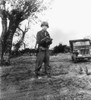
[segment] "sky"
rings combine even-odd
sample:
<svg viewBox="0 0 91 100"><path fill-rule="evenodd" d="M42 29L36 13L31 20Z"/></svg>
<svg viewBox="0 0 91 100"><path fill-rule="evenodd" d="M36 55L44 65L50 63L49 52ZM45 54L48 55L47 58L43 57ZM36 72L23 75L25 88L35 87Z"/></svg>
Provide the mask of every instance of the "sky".
<svg viewBox="0 0 91 100"><path fill-rule="evenodd" d="M51 6L52 9L46 11L45 15L40 17L41 20L48 21L49 25L49 29L48 30L50 34L53 39L53 45L52 43L51 48L59 44L60 43L64 44L69 45L69 40L77 39L81 39L86 37L87 36L91 36L91 0L54 0L54 1ZM25 38L25 42L27 45L27 46L31 48L34 47L36 39L35 38L38 30L39 32L40 28L41 30L40 23L38 23L34 25L31 25L31 29L27 34ZM0 26L0 33L1 31L1 24Z"/></svg>
<svg viewBox="0 0 91 100"><path fill-rule="evenodd" d="M50 27L53 31L52 35L54 39L54 45L58 44L60 42L64 44L68 44L67 45L69 44L69 40L74 39L78 39L83 38L87 36L90 36L91 34L91 0L55 0L55 2L53 6L53 8L49 16L52 18L50 18L50 22L51 26Z"/></svg>

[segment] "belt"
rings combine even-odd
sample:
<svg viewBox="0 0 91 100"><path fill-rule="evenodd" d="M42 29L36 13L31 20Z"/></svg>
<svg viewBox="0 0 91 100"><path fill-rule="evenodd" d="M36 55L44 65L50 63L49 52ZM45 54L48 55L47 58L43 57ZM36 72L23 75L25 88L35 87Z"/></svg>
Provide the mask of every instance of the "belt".
<svg viewBox="0 0 91 100"><path fill-rule="evenodd" d="M40 45L39 49L45 51L49 49L47 48L45 48L41 46Z"/></svg>

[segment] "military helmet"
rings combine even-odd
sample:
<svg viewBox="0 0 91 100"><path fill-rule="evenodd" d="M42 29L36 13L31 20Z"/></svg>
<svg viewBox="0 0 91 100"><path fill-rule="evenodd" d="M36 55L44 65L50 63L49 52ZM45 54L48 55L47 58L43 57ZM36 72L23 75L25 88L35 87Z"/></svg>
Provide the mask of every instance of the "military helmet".
<svg viewBox="0 0 91 100"><path fill-rule="evenodd" d="M43 26L47 26L49 28L48 22L44 21L41 23L41 28Z"/></svg>

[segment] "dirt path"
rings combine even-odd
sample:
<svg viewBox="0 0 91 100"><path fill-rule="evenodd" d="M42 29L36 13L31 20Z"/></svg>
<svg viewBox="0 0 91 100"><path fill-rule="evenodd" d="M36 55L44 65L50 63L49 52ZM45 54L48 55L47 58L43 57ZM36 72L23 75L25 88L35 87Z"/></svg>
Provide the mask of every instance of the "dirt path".
<svg viewBox="0 0 91 100"><path fill-rule="evenodd" d="M88 69L90 73L91 67L90 69L91 63L91 62L82 62L74 64L71 60L70 55L68 54L60 54L56 56L52 56L50 59L50 64L52 68L52 73L51 71L52 78L50 79L44 76L40 79L34 79L34 74L35 58L37 57L24 56L13 59L12 58L12 62L11 66L4 66L0 67L0 73L1 79L0 83L1 93L1 98L0 100L91 100L91 75L86 75L86 66Z"/></svg>

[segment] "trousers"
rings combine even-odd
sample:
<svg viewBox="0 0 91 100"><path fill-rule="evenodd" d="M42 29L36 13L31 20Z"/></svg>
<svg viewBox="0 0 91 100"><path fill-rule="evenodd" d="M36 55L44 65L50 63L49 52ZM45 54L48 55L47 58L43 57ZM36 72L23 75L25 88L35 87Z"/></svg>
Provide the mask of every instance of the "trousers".
<svg viewBox="0 0 91 100"><path fill-rule="evenodd" d="M44 70L45 74L48 74L49 76L51 68L49 65L49 50L39 50L38 55L37 53L36 64L35 69L35 73L37 76L39 72L42 67L43 62L44 64Z"/></svg>

